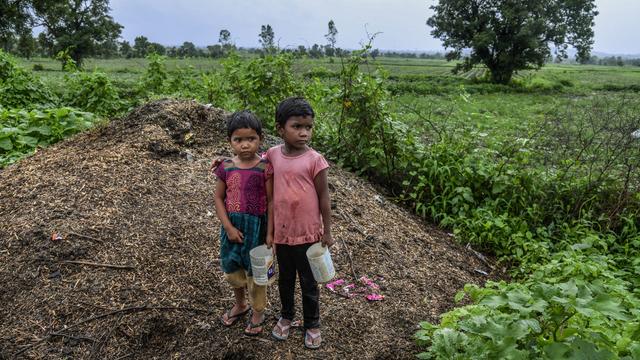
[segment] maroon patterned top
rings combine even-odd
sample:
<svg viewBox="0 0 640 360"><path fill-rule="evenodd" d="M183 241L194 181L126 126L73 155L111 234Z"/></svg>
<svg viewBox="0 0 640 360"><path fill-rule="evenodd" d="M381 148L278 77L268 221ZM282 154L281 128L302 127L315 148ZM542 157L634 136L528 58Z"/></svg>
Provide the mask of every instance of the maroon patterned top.
<svg viewBox="0 0 640 360"><path fill-rule="evenodd" d="M244 169L238 168L231 159L227 159L216 169L215 173L218 178L225 183L226 187L225 205L228 213L243 213L258 216L265 215L267 208L266 189L265 185L267 178L267 170L269 163L264 157L254 168Z"/></svg>

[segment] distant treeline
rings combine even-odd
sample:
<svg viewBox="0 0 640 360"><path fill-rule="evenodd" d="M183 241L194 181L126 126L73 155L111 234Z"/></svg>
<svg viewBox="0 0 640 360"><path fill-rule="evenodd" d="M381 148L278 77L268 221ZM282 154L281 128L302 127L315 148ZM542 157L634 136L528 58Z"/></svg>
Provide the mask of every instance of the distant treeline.
<svg viewBox="0 0 640 360"><path fill-rule="evenodd" d="M229 42L199 47L192 42L186 41L180 46L165 46L156 42L151 42L146 36L139 36L134 39L133 44L128 41L106 41L96 45L93 57L100 58L144 58L153 53L173 58L221 58L227 55L231 50L260 55L265 52L265 48L249 48L239 47ZM38 57L52 57L56 56L54 44L42 33L35 37L27 33L16 37L5 38L0 47L6 52L25 58ZM334 48L329 45L314 44L308 47L301 45L295 48L276 49L277 52L291 53L299 57L318 58L348 56L352 51L339 48ZM444 54L440 53L389 51L374 49L367 53L373 58L380 57L418 59L445 59ZM640 58L623 58L619 56L598 57L594 55L584 64L611 66L640 66ZM552 62L551 57L547 62Z"/></svg>
<svg viewBox="0 0 640 360"><path fill-rule="evenodd" d="M636 66L640 66L640 58L623 58L619 56L598 57L594 55L590 57L586 64L596 65L617 66L623 66L627 65Z"/></svg>
<svg viewBox="0 0 640 360"><path fill-rule="evenodd" d="M99 44L95 47L93 57L100 58L144 58L153 53L173 58L221 58L227 55L231 50L255 54L262 54L266 50L262 48L249 48L239 47L230 43L217 44L200 47L186 40L181 46L167 46L151 41L146 36L137 36L132 43L125 41L107 41ZM56 55L55 48L49 39L42 34L35 37L28 33L20 36L6 39L2 44L2 49L6 52L25 58L38 57L52 57ZM352 51L339 48L333 48L328 45L313 44L307 47L301 45L296 48L279 49L278 52L291 53L299 57L319 58L339 56L348 56ZM368 53L372 58L379 57L437 59L445 59L444 55L440 53L389 51L374 49Z"/></svg>

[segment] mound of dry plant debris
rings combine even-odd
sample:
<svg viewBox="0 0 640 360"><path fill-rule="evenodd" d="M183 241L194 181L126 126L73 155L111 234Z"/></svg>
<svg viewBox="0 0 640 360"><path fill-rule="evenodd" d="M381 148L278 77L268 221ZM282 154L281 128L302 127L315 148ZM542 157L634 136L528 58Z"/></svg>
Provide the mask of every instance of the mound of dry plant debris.
<svg viewBox="0 0 640 360"><path fill-rule="evenodd" d="M454 294L466 283L481 283L496 274L473 250L458 245L444 232L428 225L388 200L365 181L334 166L330 172L335 245L331 250L338 277L354 284L362 275L375 280L385 300L369 302L362 296L348 298L323 287L321 291L322 348L316 351L304 350L302 331L295 330L286 342L273 341L269 335L280 307L275 283L269 290L268 320L264 333L252 339L243 335L243 322L229 328L222 327L218 317L232 304L232 293L224 280L218 263L219 225L213 206L214 181L207 171L213 157L228 154L223 111L190 101L162 100L140 106L127 116L57 144L0 171L0 305L0 358L144 359L148 358L231 359L357 358L362 359L412 358L418 350L412 337L420 320L438 321L438 315L452 307Z"/></svg>

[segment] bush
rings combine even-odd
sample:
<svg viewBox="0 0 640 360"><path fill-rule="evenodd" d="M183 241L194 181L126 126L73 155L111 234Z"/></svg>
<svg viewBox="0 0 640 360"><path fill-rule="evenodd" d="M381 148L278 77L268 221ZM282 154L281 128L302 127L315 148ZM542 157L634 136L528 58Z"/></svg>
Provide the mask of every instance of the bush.
<svg viewBox="0 0 640 360"><path fill-rule="evenodd" d="M29 108L48 107L55 106L59 100L40 80L24 70L18 67L14 59L9 55L0 50L0 105L9 108Z"/></svg>
<svg viewBox="0 0 640 360"><path fill-rule="evenodd" d="M141 87L143 92L149 92L158 94L163 93L166 79L167 80L168 76L165 63L166 57L155 54L148 55L147 58L149 64L141 82Z"/></svg>
<svg viewBox="0 0 640 360"><path fill-rule="evenodd" d="M104 115L113 115L122 110L124 106L119 97L117 90L106 75L100 71L88 72L77 71L65 77L66 87L63 97L66 105L74 107L97 114Z"/></svg>
<svg viewBox="0 0 640 360"><path fill-rule="evenodd" d="M274 111L277 104L285 98L296 95L302 95L302 86L296 82L292 74L292 55L284 53L276 55L267 55L243 63L235 52L222 62L224 70L223 75L232 93L237 96L242 107L252 109L262 120L265 127L275 130Z"/></svg>

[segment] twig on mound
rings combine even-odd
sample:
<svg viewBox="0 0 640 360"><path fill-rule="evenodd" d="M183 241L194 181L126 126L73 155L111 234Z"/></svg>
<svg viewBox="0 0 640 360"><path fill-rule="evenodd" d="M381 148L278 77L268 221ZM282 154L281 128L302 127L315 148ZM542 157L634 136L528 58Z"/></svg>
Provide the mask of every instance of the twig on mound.
<svg viewBox="0 0 640 360"><path fill-rule="evenodd" d="M494 270L494 268L488 261L484 255L480 253L473 249L469 243L466 246L466 248L470 250L476 257L486 265L489 269Z"/></svg>
<svg viewBox="0 0 640 360"><path fill-rule="evenodd" d="M135 269L135 267L130 265L117 265L113 264L97 263L88 261L80 260L63 260L62 263L71 264L85 265L98 267L102 267L118 269L127 269L131 270Z"/></svg>
<svg viewBox="0 0 640 360"><path fill-rule="evenodd" d="M69 235L73 235L78 237L94 241L95 242L102 244L104 243L104 241L100 239L86 235L73 232L68 232Z"/></svg>
<svg viewBox="0 0 640 360"><path fill-rule="evenodd" d="M355 282L358 278L354 269L352 257L348 247L343 237L340 237L342 243L345 248L346 252L347 253L350 265L350 268Z"/></svg>
<svg viewBox="0 0 640 360"><path fill-rule="evenodd" d="M350 222L354 225L354 229L359 233L364 236L368 236L367 234L360 224L359 224L348 214L343 213L345 212L340 212L340 214L345 220L346 221Z"/></svg>
<svg viewBox="0 0 640 360"><path fill-rule="evenodd" d="M66 331L86 323L111 316L119 314L123 315L133 313L151 310L159 310L163 311L170 310L189 311L209 314L210 311L189 307L163 306L134 306L108 312L103 314L93 316L68 326L66 326L62 329L50 333L41 339L32 344L26 345L20 350L13 355L14 358L26 351L46 341L55 336L63 336L61 331Z"/></svg>
<svg viewBox="0 0 640 360"><path fill-rule="evenodd" d="M339 237L345 249L349 259L350 267L353 277L354 281L357 281L358 278L354 269L351 253L343 237ZM340 214L344 219L348 221L346 216L344 212L340 212Z"/></svg>
<svg viewBox="0 0 640 360"><path fill-rule="evenodd" d="M57 332L55 333L51 333L51 337L55 337L56 336L68 338L74 340L81 341L85 341L96 342L96 340L92 338L87 336L77 335L72 335L61 332Z"/></svg>
<svg viewBox="0 0 640 360"><path fill-rule="evenodd" d="M358 280L358 275L357 277L356 272L353 268L353 260L351 257L351 251L349 251L349 248L346 241L344 241L344 238L340 237L340 241L342 241L342 245L344 245L344 249L347 251L347 255L349 258L349 264L351 267L351 273L353 276L353 280L356 281ZM360 229L360 225L359 225L352 219L351 219L359 233L365 236L367 236L368 235L364 232L365 231ZM344 212L340 211L340 215L345 221L349 221L346 216Z"/></svg>

